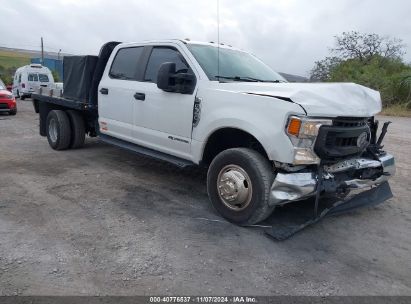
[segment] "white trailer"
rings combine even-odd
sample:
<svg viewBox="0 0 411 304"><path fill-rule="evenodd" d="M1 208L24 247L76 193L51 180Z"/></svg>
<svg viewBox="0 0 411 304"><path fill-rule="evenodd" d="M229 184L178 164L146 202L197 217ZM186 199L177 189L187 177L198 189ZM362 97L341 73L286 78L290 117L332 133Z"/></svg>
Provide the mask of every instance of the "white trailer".
<svg viewBox="0 0 411 304"><path fill-rule="evenodd" d="M12 91L15 96L20 98L23 100L27 97L31 97L31 94L41 87L51 87L54 83L54 79L52 74L50 70L46 67L39 64L30 64L17 69L14 76L13 81Z"/></svg>

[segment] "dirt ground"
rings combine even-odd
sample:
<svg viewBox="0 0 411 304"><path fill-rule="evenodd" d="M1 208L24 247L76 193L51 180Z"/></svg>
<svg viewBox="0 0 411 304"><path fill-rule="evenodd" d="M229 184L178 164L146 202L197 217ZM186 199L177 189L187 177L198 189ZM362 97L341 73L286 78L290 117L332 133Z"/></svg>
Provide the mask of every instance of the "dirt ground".
<svg viewBox="0 0 411 304"><path fill-rule="evenodd" d="M397 174L391 182L394 198L376 207L361 209L348 214L326 219L283 242L275 242L258 229L238 227L222 220L214 211L208 201L205 184L205 172L198 169L181 170L161 162L150 160L102 143L95 139L88 139L84 149L55 152L48 146L47 139L38 135L38 117L34 112L30 101L18 101L18 116L0 115L0 295L184 295L369 295L411 295L411 163L409 149L411 145L411 118L388 118L394 122L386 139L386 148L396 156Z"/></svg>

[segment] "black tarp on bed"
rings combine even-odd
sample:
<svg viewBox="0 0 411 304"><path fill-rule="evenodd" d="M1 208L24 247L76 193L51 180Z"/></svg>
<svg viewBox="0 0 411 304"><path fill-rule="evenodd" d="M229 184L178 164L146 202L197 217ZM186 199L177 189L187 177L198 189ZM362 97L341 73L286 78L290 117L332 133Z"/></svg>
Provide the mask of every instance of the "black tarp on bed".
<svg viewBox="0 0 411 304"><path fill-rule="evenodd" d="M69 99L90 103L89 96L93 77L96 65L98 60L98 56L90 56L65 56L63 60L63 76L64 80L63 87L63 97Z"/></svg>

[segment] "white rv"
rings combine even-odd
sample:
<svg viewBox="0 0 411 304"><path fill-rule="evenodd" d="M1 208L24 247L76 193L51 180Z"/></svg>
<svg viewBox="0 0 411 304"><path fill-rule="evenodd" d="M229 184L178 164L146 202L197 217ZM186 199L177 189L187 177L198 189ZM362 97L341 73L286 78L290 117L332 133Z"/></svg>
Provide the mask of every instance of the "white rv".
<svg viewBox="0 0 411 304"><path fill-rule="evenodd" d="M15 75L14 75L12 91L15 96L23 100L27 97L31 97L31 95L37 88L42 87L49 87L54 84L54 80L51 72L48 68L43 66L40 64L30 64L17 69Z"/></svg>

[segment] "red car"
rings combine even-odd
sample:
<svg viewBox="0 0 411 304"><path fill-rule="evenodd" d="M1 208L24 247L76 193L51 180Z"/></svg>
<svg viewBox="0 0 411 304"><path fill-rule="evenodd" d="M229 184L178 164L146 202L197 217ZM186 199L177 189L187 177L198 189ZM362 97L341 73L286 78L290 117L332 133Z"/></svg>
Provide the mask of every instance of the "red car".
<svg viewBox="0 0 411 304"><path fill-rule="evenodd" d="M7 112L11 115L16 115L17 111L16 101L12 93L6 89L6 87L0 78L0 112Z"/></svg>

